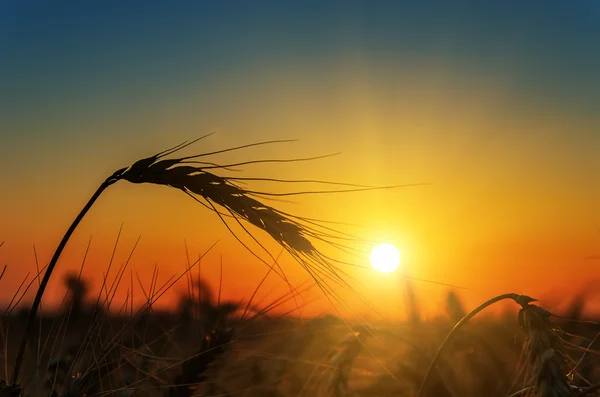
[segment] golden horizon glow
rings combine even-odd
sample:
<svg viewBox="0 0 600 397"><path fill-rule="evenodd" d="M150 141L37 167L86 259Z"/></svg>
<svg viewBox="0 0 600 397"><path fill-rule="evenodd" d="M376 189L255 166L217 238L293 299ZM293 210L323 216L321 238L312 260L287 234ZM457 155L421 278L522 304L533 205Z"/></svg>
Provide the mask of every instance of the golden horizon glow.
<svg viewBox="0 0 600 397"><path fill-rule="evenodd" d="M400 262L400 253L396 247L388 243L380 244L374 247L370 255L370 261L371 265L374 269L380 273L384 274L388 274L398 269Z"/></svg>

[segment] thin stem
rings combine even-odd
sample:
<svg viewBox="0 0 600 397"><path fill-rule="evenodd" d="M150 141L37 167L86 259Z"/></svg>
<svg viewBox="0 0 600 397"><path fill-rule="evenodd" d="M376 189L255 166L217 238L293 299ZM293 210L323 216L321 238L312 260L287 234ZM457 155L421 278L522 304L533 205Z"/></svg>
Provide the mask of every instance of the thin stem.
<svg viewBox="0 0 600 397"><path fill-rule="evenodd" d="M516 392L509 395L508 397L519 397L529 392L535 388L532 386L528 386L530 387L526 387Z"/></svg>
<svg viewBox="0 0 600 397"><path fill-rule="evenodd" d="M488 300L463 317L453 328L448 334L436 352L424 377L420 388L415 397L421 397L433 370L439 360L444 349L453 335L465 324L473 317L484 309L502 300L509 299L519 302L519 295L514 293L500 295Z"/></svg>
<svg viewBox="0 0 600 397"><path fill-rule="evenodd" d="M600 390L600 383L597 383L595 384L584 390L583 390L578 394L576 394L576 397L581 397L589 395Z"/></svg>
<svg viewBox="0 0 600 397"><path fill-rule="evenodd" d="M18 379L28 339L41 302L42 297L54 269L60 256L72 234L83 218L104 190L114 183L119 180L119 176L126 169L123 169L116 172L110 177L103 182L81 211L77 216L63 237L53 255L42 280L40 284L34 300L31 309L25 328L15 362L15 366L11 378L11 384L16 384Z"/></svg>

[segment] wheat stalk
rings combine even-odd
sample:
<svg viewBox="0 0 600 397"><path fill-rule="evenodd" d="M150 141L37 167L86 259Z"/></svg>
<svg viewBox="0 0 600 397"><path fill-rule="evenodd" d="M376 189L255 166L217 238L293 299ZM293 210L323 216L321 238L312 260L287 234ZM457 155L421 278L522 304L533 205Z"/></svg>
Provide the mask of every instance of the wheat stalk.
<svg viewBox="0 0 600 397"><path fill-rule="evenodd" d="M425 390L430 377L441 356L441 355L451 338L473 317L486 308L494 304L503 300L509 299L513 300L518 304L524 307L534 300L533 298L523 295L512 293L503 294L490 299L480 305L467 314L453 327L437 350L426 372L416 397L420 397L423 396Z"/></svg>
<svg viewBox="0 0 600 397"><path fill-rule="evenodd" d="M328 191L285 193L276 194L245 190L236 185L235 178L222 177L208 171L214 169L228 169L239 165L262 162L278 162L308 160L317 158L304 159L248 161L223 166L195 160L200 157L248 147L286 141L268 141L192 156L170 159L164 158L212 134L208 134L189 143L185 142L155 155L135 162L132 166L119 169L110 176L102 183L77 216L61 240L48 265L33 302L16 358L10 384L16 387L27 342L43 295L56 264L69 239L83 218L106 189L120 180L138 184L146 183L172 187L182 191L216 213L224 223L224 217L232 218L241 225L241 219L266 232L281 245L316 279L323 273L333 276L334 281L342 282L331 259L324 256L316 250L309 238L325 241L338 248L345 248L331 239L340 237L334 230L323 226L313 220L294 216L278 210L257 200L255 197L277 196L293 194L345 192L378 189L377 187L353 185L353 189ZM220 213L217 207L223 209L228 213ZM262 247L254 237L244 228L247 233ZM199 200L204 199L205 203Z"/></svg>

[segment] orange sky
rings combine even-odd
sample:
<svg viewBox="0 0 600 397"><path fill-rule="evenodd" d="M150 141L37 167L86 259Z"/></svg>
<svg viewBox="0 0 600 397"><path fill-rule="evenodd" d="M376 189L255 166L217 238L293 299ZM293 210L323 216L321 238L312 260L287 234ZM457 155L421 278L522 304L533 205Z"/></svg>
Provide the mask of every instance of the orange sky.
<svg viewBox="0 0 600 397"><path fill-rule="evenodd" d="M552 290L576 291L591 279L598 262L587 258L598 252L600 240L597 185L585 184L585 165L555 162L561 148L549 148L550 155L541 151L547 140L524 142L516 137L499 147L485 137L498 127L494 98L467 104L476 113L488 112L487 122L462 115L448 125L444 116L437 122L378 118L376 109L363 105L363 111L345 121L348 137L330 143L327 130L307 116L304 130L315 130L308 138L305 134L301 142L278 146L276 152L266 147L227 157L235 161L250 158L314 156L341 150L341 155L308 163L273 166L249 166L243 174L292 178L314 178L356 183L397 184L426 182L432 185L381 191L294 198L297 204L274 203L294 213L317 218L364 225L360 228L338 227L370 240L394 242L402 251L402 265L412 277L465 287L460 292L470 306L492 295L509 291L541 296ZM78 268L90 235L93 242L84 275L98 283L105 271L121 221L124 227L115 265L123 263L139 234L142 238L130 264L149 285L152 268L156 262L164 279L183 270L186 262L184 240L192 257L219 241L203 262L202 273L217 285L220 256L224 264L223 297L248 298L267 268L247 253L229 234L218 218L183 194L163 187L132 185L122 181L108 189L83 222L65 252L46 298L54 302L61 297L60 272ZM140 157L196 135L192 119L189 126L177 128L180 132L142 144L143 149L116 147L119 155L110 159L110 149L82 145L81 153L73 155L76 168L71 171L61 164L48 163L42 178L7 181L17 187L4 194L1 234L7 242L0 252L2 262L9 265L4 284L13 286L35 267L32 247L35 243L40 263L46 263L70 222L106 174ZM402 310L403 288L397 278L349 268L348 272L368 285L360 291L384 313ZM415 285L425 310L437 307L448 288L417 281ZM197 144L197 152L251 142L256 139L231 139L225 131ZM570 123L567 118L536 115L537 128L549 135ZM299 283L308 276L288 257L281 263L294 282ZM263 139L292 138L300 134L301 126L290 120L291 129L283 135L268 129ZM449 136L429 141L428 133L438 128L464 136L462 145ZM310 296L320 300L307 309L308 314L329 310L329 304L316 289ZM382 130L398 130L394 144L379 139ZM517 111L515 121L510 122L515 129L526 129L535 120L519 119ZM283 282L272 275L270 283L280 293L287 291ZM578 162L597 161L583 152ZM466 112L458 104L445 113ZM16 288L9 288L2 297L5 302ZM129 286L129 280L121 289L121 299ZM168 304L175 298L166 296L161 303ZM367 243L362 248L366 253L370 247ZM278 247L269 245L275 255ZM66 151L56 156L71 156ZM354 124L353 119L368 120Z"/></svg>
<svg viewBox="0 0 600 397"><path fill-rule="evenodd" d="M180 83L168 79L179 71L177 61L130 76L122 86L117 79L103 87L101 71L91 68L82 87L57 70L46 71L45 80L24 80L10 117L3 118L0 146L0 220L0 264L8 264L0 300L6 304L27 272L35 271L34 243L40 264L47 263L67 226L106 176L140 158L213 131L220 132L185 152L201 152L272 139L301 139L296 143L254 148L217 157L224 162L250 159L305 157L341 152L338 156L313 162L245 167L244 176L264 176L295 179L306 178L377 185L427 183L432 185L381 191L293 198L296 203L274 203L298 215L363 225L359 228L340 228L368 240L393 242L401 249L403 271L415 278L457 285L469 308L498 293L515 292L546 298L549 306L595 280L600 248L600 116L586 110L599 102L594 93L573 99L567 94L589 76L574 76L563 85L533 81L541 76L528 69L533 59L545 60L546 53L530 55L521 47L494 47L474 61L464 55L478 54L476 48L454 48L453 40L396 58L384 50L398 48L356 27L362 14L346 9L347 15L331 26L343 43L332 43L335 53L307 50L303 42L292 42L285 53L275 40L279 33L292 35L293 26L278 25L266 34L274 39L249 56L242 40L226 54L207 46L205 56L214 55L217 64L186 69ZM184 240L192 257L219 241L203 262L202 273L218 288L219 260L223 259L223 299L247 299L267 269L237 243L216 217L185 195L163 187L131 185L121 181L103 194L76 232L63 255L46 295L47 306L62 299L61 273L79 268L90 235L93 239L84 274L97 288L107 266L119 227L124 225L114 265L121 266L139 235L141 239L130 265L148 285L155 262L163 280L183 270L186 262ZM386 316L403 313L403 280L399 272L387 277L373 272L365 261L355 260L367 270L348 267L347 272L365 285L358 290ZM81 74L91 60L107 51L106 67L125 73L139 63L152 65L152 55L137 54L134 62L116 48L98 45L79 54L65 51L62 62L79 59ZM433 313L449 288L415 280L414 285L424 311ZM302 312L308 315L333 310L317 288L304 298L317 300ZM309 277L287 256L281 264L295 285ZM286 291L286 284L272 275L262 294L276 287L265 302ZM130 282L128 274L117 298L123 300ZM262 189L305 189L300 187L260 185ZM368 311L354 299L348 302L363 314ZM166 295L161 304L172 305L175 295ZM55 96L44 84L61 88ZM457 44L464 33L454 26ZM228 60L239 55L239 69ZM578 53L577 61L582 64L589 59ZM198 32L196 46L206 44ZM368 256L369 243L359 247ZM136 37L143 43L159 39ZM273 255L279 249L269 242Z"/></svg>

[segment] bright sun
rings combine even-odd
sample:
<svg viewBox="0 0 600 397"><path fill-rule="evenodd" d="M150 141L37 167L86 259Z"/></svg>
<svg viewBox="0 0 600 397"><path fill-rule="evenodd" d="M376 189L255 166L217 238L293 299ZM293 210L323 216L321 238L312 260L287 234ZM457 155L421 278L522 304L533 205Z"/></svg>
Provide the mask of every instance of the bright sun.
<svg viewBox="0 0 600 397"><path fill-rule="evenodd" d="M370 262L372 267L377 271L384 274L390 273L394 271L398 268L400 260L400 253L393 245L389 244L381 244L374 247L370 255Z"/></svg>

